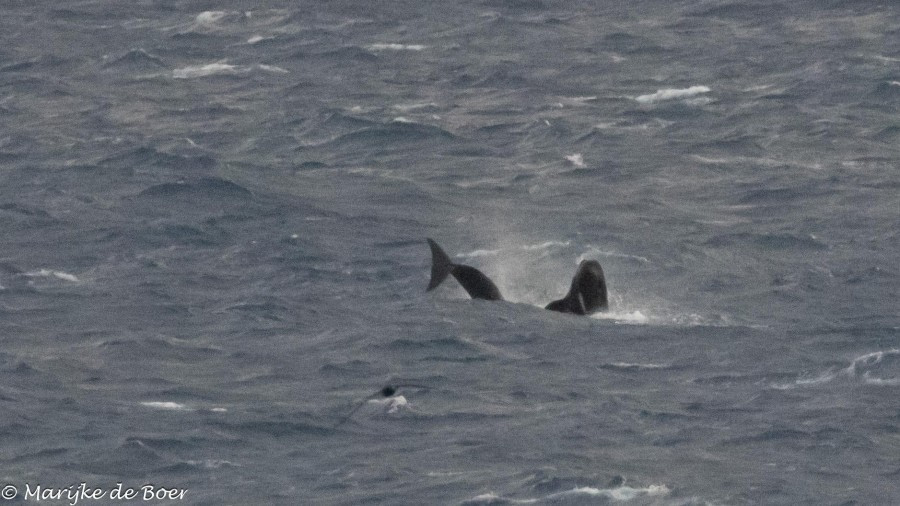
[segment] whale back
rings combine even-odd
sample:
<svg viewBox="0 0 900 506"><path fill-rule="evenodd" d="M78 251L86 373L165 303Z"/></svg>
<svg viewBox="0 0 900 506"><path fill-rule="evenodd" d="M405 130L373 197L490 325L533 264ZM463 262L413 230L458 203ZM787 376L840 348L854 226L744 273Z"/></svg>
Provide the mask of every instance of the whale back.
<svg viewBox="0 0 900 506"><path fill-rule="evenodd" d="M493 282L488 277L478 270L470 266L456 264L452 270L452 274L473 299L496 300L504 300L499 290Z"/></svg>

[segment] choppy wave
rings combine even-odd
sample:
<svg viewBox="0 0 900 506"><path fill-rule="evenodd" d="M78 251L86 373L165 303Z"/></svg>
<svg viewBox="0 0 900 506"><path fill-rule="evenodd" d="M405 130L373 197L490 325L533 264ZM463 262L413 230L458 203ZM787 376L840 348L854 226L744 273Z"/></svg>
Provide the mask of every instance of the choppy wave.
<svg viewBox="0 0 900 506"><path fill-rule="evenodd" d="M215 75L233 75L249 71L248 67L244 67L223 63L210 63L207 64L183 67L173 70L172 74L175 79L187 79L203 77Z"/></svg>
<svg viewBox="0 0 900 506"><path fill-rule="evenodd" d="M454 256L465 258L473 258L491 256L495 256L501 253L502 249L495 249L491 250L485 249L478 249L467 252L459 253Z"/></svg>
<svg viewBox="0 0 900 506"><path fill-rule="evenodd" d="M670 495L671 491L666 485L652 485L642 488L634 488L624 485L612 488L578 487L568 490L554 493L540 497L522 499L502 496L495 493L488 493L479 495L462 503L471 505L480 504L530 504L568 500L608 499L617 502L628 502L640 498L662 498Z"/></svg>
<svg viewBox="0 0 900 506"><path fill-rule="evenodd" d="M172 198L191 198L238 199L244 200L252 197L252 193L245 188L233 182L219 178L210 177L169 183L163 183L154 185L141 191L136 197L143 199Z"/></svg>
<svg viewBox="0 0 900 506"><path fill-rule="evenodd" d="M570 245L572 241L559 241L551 240L539 243L522 245L520 248L527 251L544 250L554 248L562 247L566 247Z"/></svg>
<svg viewBox="0 0 900 506"><path fill-rule="evenodd" d="M668 364L644 363L612 362L614 363L605 363L600 365L601 368L628 371L638 371L669 369L672 365Z"/></svg>
<svg viewBox="0 0 900 506"><path fill-rule="evenodd" d="M145 72L159 70L166 66L165 62L158 56L149 53L143 49L133 49L117 57L105 56L104 61L103 68L119 72L123 71L134 72Z"/></svg>
<svg viewBox="0 0 900 506"><path fill-rule="evenodd" d="M645 303L634 303L613 290L610 294L610 310L598 312L589 317L596 320L605 320L628 325L646 325L662 327L718 327L723 328L736 327L759 328L763 327L722 314L709 313L705 314L684 311L663 303L656 306Z"/></svg>
<svg viewBox="0 0 900 506"><path fill-rule="evenodd" d="M190 411L191 409L187 405L171 401L148 401L139 403L143 406L154 409L176 411Z"/></svg>
<svg viewBox="0 0 900 506"><path fill-rule="evenodd" d="M49 3L7 0L0 16L0 336L0 401L5 479L21 481L46 468L45 480L143 481L188 486L191 503L358 503L449 504L479 496L477 502L557 504L695 504L693 489L729 504L883 503L900 496L894 441L900 371L897 312L898 68L897 40L900 9L887 1L728 1L554 2L546 0L486 0L463 5L446 2L376 2L357 10L348 2L286 3L279 9L220 2L144 1L139 10L112 0ZM510 303L472 302L454 280L428 295L427 236L436 237L460 263L470 263L495 280ZM586 318L539 309L566 293L578 260L599 259L608 277L612 310ZM416 378L430 390L402 389L407 406L365 396L390 378ZM597 477L620 473L640 477L629 488ZM332 427L358 405L344 431Z"/></svg>
<svg viewBox="0 0 900 506"><path fill-rule="evenodd" d="M259 35L255 35L247 39L246 43L251 45L256 44L263 41L270 40L274 39L274 37L270 37Z"/></svg>
<svg viewBox="0 0 900 506"><path fill-rule="evenodd" d="M653 131L666 129L674 124L674 122L665 120L661 118L654 118L645 122L630 120L632 119L610 121L593 124L593 130L578 140L586 140L597 136L596 129L605 134L609 132L626 132L624 133L642 132L649 133Z"/></svg>
<svg viewBox="0 0 900 506"><path fill-rule="evenodd" d="M248 74L256 69L271 73L282 74L286 74L291 72L283 68L272 65L260 64L251 66L241 65L234 65L222 62L216 62L207 64L195 65L178 68L172 71L172 77L175 79L193 79L214 76L235 76L244 74Z"/></svg>
<svg viewBox="0 0 900 506"><path fill-rule="evenodd" d="M571 241L564 241L551 240L538 243L524 244L496 249L479 249L455 254L456 257L466 258L470 258L490 256L496 256L503 252L518 251L527 251L529 252L550 250L550 249L567 247L571 245Z"/></svg>
<svg viewBox="0 0 900 506"><path fill-rule="evenodd" d="M571 163L576 167L580 167L581 168L586 166L583 155L580 153L576 153L574 154L565 156L565 159Z"/></svg>
<svg viewBox="0 0 900 506"><path fill-rule="evenodd" d="M392 121L382 124L376 124L328 139L323 142L308 143L308 146L329 146L335 149L352 150L375 147L381 150L397 150L405 146L429 142L438 143L453 143L461 141L456 135L438 126L410 121Z"/></svg>
<svg viewBox="0 0 900 506"><path fill-rule="evenodd" d="M643 256L624 253L611 250L604 250L594 246L589 246L585 252L578 256L576 262L579 263L584 260L596 259L598 257L612 257L633 260L643 263L652 263L649 259Z"/></svg>
<svg viewBox="0 0 900 506"><path fill-rule="evenodd" d="M666 101L677 100L685 100L692 99L700 95L711 92L710 88L706 86L693 86L683 89L661 89L652 94L640 95L634 98L636 101L643 104L653 104Z"/></svg>
<svg viewBox="0 0 900 506"><path fill-rule="evenodd" d="M776 383L771 386L779 390L791 389L799 387L811 387L824 385L841 378L860 381L867 385L882 386L900 386L900 349L889 349L889 350L867 353L853 359L848 367L841 369L830 369L812 374L805 374L794 381L789 383Z"/></svg>
<svg viewBox="0 0 900 506"><path fill-rule="evenodd" d="M405 396L401 395L394 396L382 399L371 399L367 401L368 404L377 408L377 410L386 414L392 414L396 413L402 409L405 409L409 407L409 403Z"/></svg>
<svg viewBox="0 0 900 506"><path fill-rule="evenodd" d="M25 272L23 275L27 277L38 278L51 278L76 283L80 281L76 275L61 271L49 269L40 269L33 271Z"/></svg>
<svg viewBox="0 0 900 506"><path fill-rule="evenodd" d="M228 15L228 12L224 11L204 11L199 14L195 17L195 21L198 25L209 26L213 26Z"/></svg>
<svg viewBox="0 0 900 506"><path fill-rule="evenodd" d="M627 311L628 310L614 310L608 311L602 311L591 315L591 318L602 320L610 320L619 323L630 324L634 324L638 325L651 323L651 318L639 310Z"/></svg>
<svg viewBox="0 0 900 506"><path fill-rule="evenodd" d="M375 51L421 51L426 50L427 46L419 44L383 43L374 43L366 47L369 49Z"/></svg>
<svg viewBox="0 0 900 506"><path fill-rule="evenodd" d="M859 357L855 358L847 369L843 371L848 376L861 379L864 383L872 385L881 385L896 386L900 385L900 349L891 349L884 351L880 351L866 354Z"/></svg>

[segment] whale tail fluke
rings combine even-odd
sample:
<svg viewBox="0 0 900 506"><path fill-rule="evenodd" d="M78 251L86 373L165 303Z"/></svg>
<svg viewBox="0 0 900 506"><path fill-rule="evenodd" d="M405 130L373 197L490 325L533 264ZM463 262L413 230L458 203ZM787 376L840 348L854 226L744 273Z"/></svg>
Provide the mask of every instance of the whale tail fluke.
<svg viewBox="0 0 900 506"><path fill-rule="evenodd" d="M453 263L449 257L434 240L427 238L432 254L431 280L426 291L430 291L437 287L451 274L473 299L498 300L503 299L498 288L487 276L477 269L471 266Z"/></svg>
<svg viewBox="0 0 900 506"><path fill-rule="evenodd" d="M426 238L431 250L432 256L431 279L426 291L431 291L442 283L453 270L454 265L449 257L433 239Z"/></svg>

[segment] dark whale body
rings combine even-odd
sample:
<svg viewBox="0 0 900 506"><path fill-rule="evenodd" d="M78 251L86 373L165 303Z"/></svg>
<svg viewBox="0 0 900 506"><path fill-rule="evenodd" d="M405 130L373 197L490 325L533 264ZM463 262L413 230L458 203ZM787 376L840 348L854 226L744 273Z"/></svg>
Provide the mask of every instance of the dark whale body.
<svg viewBox="0 0 900 506"><path fill-rule="evenodd" d="M547 305L546 309L554 311L579 315L588 315L608 308L608 296L604 273L599 263L595 260L586 260L581 262L572 281L569 291L566 296ZM499 290L493 282L482 272L470 266L453 263L449 257L436 242L428 238L428 243L431 249L432 256L431 279L426 291L430 291L437 287L451 274L472 298L490 300L503 300Z"/></svg>
<svg viewBox="0 0 900 506"><path fill-rule="evenodd" d="M428 241L432 254L431 280L426 291L430 291L440 285L448 275L452 275L473 299L498 300L504 300L499 290L489 278L477 269L466 265L454 264L436 242L429 238Z"/></svg>
<svg viewBox="0 0 900 506"><path fill-rule="evenodd" d="M572 281L569 292L563 299L554 301L547 305L545 309L580 315L588 315L598 311L608 309L608 299L604 273L599 263L595 260L584 260L580 264Z"/></svg>

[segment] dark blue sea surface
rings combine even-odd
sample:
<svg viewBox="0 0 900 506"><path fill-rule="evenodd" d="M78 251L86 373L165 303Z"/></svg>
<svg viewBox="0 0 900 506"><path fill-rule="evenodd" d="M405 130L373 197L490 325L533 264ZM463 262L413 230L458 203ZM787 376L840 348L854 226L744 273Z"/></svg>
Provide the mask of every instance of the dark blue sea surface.
<svg viewBox="0 0 900 506"><path fill-rule="evenodd" d="M187 490L174 504L335 504L900 505L900 3L862 0L663 0L553 2L549 0L262 2L162 0L3 0L0 11L0 485L13 503L36 503L28 487L161 487ZM611 311L586 318L545 311L543 305L565 294L579 260L600 260L609 282ZM431 257L425 237L435 238L455 261L476 267L493 279L507 301L471 300L452 278L427 294ZM399 386L393 397L379 395L385 385ZM78 504L123 504L108 498Z"/></svg>

